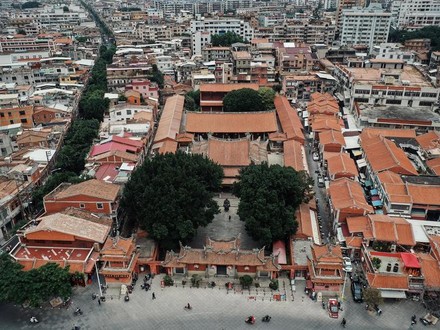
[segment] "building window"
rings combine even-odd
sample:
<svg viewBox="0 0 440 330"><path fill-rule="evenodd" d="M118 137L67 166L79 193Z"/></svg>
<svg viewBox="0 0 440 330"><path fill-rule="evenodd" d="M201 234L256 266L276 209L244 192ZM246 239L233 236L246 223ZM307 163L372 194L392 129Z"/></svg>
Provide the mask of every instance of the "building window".
<svg viewBox="0 0 440 330"><path fill-rule="evenodd" d="M433 104L433 102L425 101L420 101L419 104L419 106L432 106Z"/></svg>
<svg viewBox="0 0 440 330"><path fill-rule="evenodd" d="M84 203L80 203L80 205L79 205L81 209L84 209L85 208L85 204Z"/></svg>
<svg viewBox="0 0 440 330"><path fill-rule="evenodd" d="M21 119L21 123L27 123L27 119L26 118L22 118L24 119Z"/></svg>
<svg viewBox="0 0 440 330"><path fill-rule="evenodd" d="M97 209L103 209L104 208L103 203L96 203Z"/></svg>
<svg viewBox="0 0 440 330"><path fill-rule="evenodd" d="M0 117L4 118L5 116L3 112L1 112L0 115Z"/></svg>
<svg viewBox="0 0 440 330"><path fill-rule="evenodd" d="M26 115L25 114L25 111L19 111L19 115L22 116Z"/></svg>
<svg viewBox="0 0 440 330"><path fill-rule="evenodd" d="M386 104L392 104L399 105L401 104L401 100L386 100Z"/></svg>

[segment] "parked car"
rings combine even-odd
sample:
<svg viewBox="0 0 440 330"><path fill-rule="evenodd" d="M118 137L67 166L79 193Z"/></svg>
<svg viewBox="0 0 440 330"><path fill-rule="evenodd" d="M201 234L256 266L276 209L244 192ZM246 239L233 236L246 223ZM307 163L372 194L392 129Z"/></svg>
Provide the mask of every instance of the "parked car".
<svg viewBox="0 0 440 330"><path fill-rule="evenodd" d="M332 318L338 318L339 314L339 307L337 299L331 298L328 302L328 308L329 316Z"/></svg>
<svg viewBox="0 0 440 330"><path fill-rule="evenodd" d="M318 178L318 187L322 188L325 187L325 183L323 177L321 176L319 177Z"/></svg>
<svg viewBox="0 0 440 330"><path fill-rule="evenodd" d="M358 282L353 281L351 284L351 288L353 299L354 301L359 303L363 302L362 287L360 283Z"/></svg>
<svg viewBox="0 0 440 330"><path fill-rule="evenodd" d="M319 154L315 152L314 152L312 156L313 160L315 161L319 161L320 159Z"/></svg>
<svg viewBox="0 0 440 330"><path fill-rule="evenodd" d="M352 272L353 270L351 261L349 257L343 257L343 268L345 272Z"/></svg>

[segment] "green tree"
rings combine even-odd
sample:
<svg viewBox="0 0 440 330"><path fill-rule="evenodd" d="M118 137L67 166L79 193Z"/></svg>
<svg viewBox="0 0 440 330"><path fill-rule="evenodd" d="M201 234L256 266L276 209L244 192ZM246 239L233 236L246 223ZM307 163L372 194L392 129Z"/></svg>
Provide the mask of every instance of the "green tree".
<svg viewBox="0 0 440 330"><path fill-rule="evenodd" d="M214 192L220 189L223 172L221 167L210 160L200 155L190 155L180 152L174 154L156 155L153 159L147 159L132 175L125 187L120 206L125 210L128 221L125 225L132 228L137 224L144 229L165 248L177 248L179 240L185 243L192 239L198 227L205 226L211 222L215 214L219 212L218 204L213 200Z"/></svg>
<svg viewBox="0 0 440 330"><path fill-rule="evenodd" d="M383 301L380 290L373 288L369 287L363 291L363 299L367 305L368 304L370 306L379 305L383 303Z"/></svg>
<svg viewBox="0 0 440 330"><path fill-rule="evenodd" d="M153 82L156 82L160 88L163 88L164 86L164 78L162 73L158 68L156 64L153 64L152 67L151 74L150 72L149 80Z"/></svg>
<svg viewBox="0 0 440 330"><path fill-rule="evenodd" d="M21 7L22 9L26 9L37 8L41 6L41 3L34 1L28 1L30 2L25 2Z"/></svg>
<svg viewBox="0 0 440 330"><path fill-rule="evenodd" d="M426 26L421 29L413 31L400 30L390 29L389 40L391 42L400 42L402 43L407 40L414 39L431 39L431 51L440 51L440 26Z"/></svg>
<svg viewBox="0 0 440 330"><path fill-rule="evenodd" d="M24 29L18 29L17 34L24 35L26 35L26 33Z"/></svg>
<svg viewBox="0 0 440 330"><path fill-rule="evenodd" d="M63 12L69 12L69 7L67 6L63 6Z"/></svg>
<svg viewBox="0 0 440 330"><path fill-rule="evenodd" d="M87 41L87 37L82 36L79 36L75 37L76 41L80 43L86 42Z"/></svg>
<svg viewBox="0 0 440 330"><path fill-rule="evenodd" d="M282 240L288 238L290 234L295 234L298 226L294 216L295 211L305 198L306 192L308 192L311 180L305 172L298 172L290 167L284 167L277 165L268 166L267 164L260 165L252 165L240 171L239 182L235 183L233 187L233 193L241 199L238 208L238 214L241 220L245 222L245 227L248 233L256 240L264 245L269 246L276 240Z"/></svg>
<svg viewBox="0 0 440 330"><path fill-rule="evenodd" d="M265 110L272 110L274 109L274 105L275 91L271 88L265 87L261 87L258 92L260 96L262 101L265 108Z"/></svg>
<svg viewBox="0 0 440 330"><path fill-rule="evenodd" d="M273 86L272 85L272 89L275 91L273 92L280 93L282 89L282 85L281 84L277 84Z"/></svg>
<svg viewBox="0 0 440 330"><path fill-rule="evenodd" d="M188 92L185 96L185 109L189 111L194 111L199 110L200 106L200 91L198 90L194 91L192 91Z"/></svg>
<svg viewBox="0 0 440 330"><path fill-rule="evenodd" d="M216 34L211 36L211 44L214 46L223 46L225 47L230 46L235 43L239 42L243 43L244 41L242 37L237 34L229 31L223 34Z"/></svg>
<svg viewBox="0 0 440 330"><path fill-rule="evenodd" d="M227 93L223 100L223 106L225 112L245 112L264 111L265 109L261 96L258 92L252 89L246 88L235 90Z"/></svg>
<svg viewBox="0 0 440 330"><path fill-rule="evenodd" d="M69 267L62 268L57 264L53 263L49 263L39 268L31 270L27 272L22 271L22 266L14 262L8 254L2 253L0 256L0 301L21 304L27 301L33 306L39 306L43 302L53 297L58 296L65 298L69 297L72 292L70 281Z"/></svg>
<svg viewBox="0 0 440 330"><path fill-rule="evenodd" d="M253 279L251 276L247 275L244 275L239 278L240 283L243 288L248 288L252 285L253 281Z"/></svg>

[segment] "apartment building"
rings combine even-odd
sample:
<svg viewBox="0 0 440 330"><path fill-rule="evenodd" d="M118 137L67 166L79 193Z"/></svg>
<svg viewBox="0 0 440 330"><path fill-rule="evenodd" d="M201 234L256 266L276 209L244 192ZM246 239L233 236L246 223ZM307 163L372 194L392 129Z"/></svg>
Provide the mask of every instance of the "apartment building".
<svg viewBox="0 0 440 330"><path fill-rule="evenodd" d="M282 82L282 86L284 94L289 101L296 103L310 101L310 95L316 92L323 93L332 93L336 88L336 79L331 75L319 72L312 72L307 75L292 75L288 74L283 77Z"/></svg>
<svg viewBox="0 0 440 330"><path fill-rule="evenodd" d="M343 9L341 18L342 22L341 41L341 45L366 45L370 51L372 50L374 45L376 45L387 42L391 21L391 13L384 11L380 4L373 3L367 8L361 8L357 7L350 9Z"/></svg>
<svg viewBox="0 0 440 330"><path fill-rule="evenodd" d="M377 60L370 60L370 67L360 67L354 68L339 64L335 64L333 75L338 81L339 90L349 105L350 109L354 109L354 103L374 105L375 106L397 106L415 108L431 108L435 105L439 98L440 88L436 88L414 65L405 65L402 60Z"/></svg>
<svg viewBox="0 0 440 330"><path fill-rule="evenodd" d="M410 64L415 61L415 53L411 51L406 50L402 44L398 43L383 43L378 46L373 46L373 51L377 54L376 57L378 59L388 59L393 60L397 59L402 60L406 63Z"/></svg>
<svg viewBox="0 0 440 330"><path fill-rule="evenodd" d="M226 62L230 60L231 55L231 51L230 47L206 47L202 49L202 53L203 61L207 62L212 61L219 61Z"/></svg>
<svg viewBox="0 0 440 330"><path fill-rule="evenodd" d="M391 7L391 11L393 15L393 26L399 29L404 29L413 30L421 28L425 26L438 25L440 24L440 0L397 0L392 2Z"/></svg>
<svg viewBox="0 0 440 330"><path fill-rule="evenodd" d="M254 30L249 23L241 20L235 19L222 20L218 19L208 19L206 20L195 20L191 21L190 31L192 35L192 48L193 54L201 55L202 49L204 48L211 42L210 37L211 35L220 34L224 34L227 32L233 32L240 36L245 40L251 40L254 36Z"/></svg>

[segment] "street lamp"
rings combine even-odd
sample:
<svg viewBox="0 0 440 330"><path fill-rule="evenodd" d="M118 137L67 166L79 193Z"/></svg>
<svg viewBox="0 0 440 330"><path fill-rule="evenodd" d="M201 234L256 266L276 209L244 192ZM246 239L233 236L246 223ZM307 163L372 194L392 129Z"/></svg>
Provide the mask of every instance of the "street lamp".
<svg viewBox="0 0 440 330"><path fill-rule="evenodd" d="M92 258L90 259L94 261L94 262L96 274L98 282L99 291L100 293L100 297L104 296L102 295L102 291L99 275L96 260Z"/></svg>

